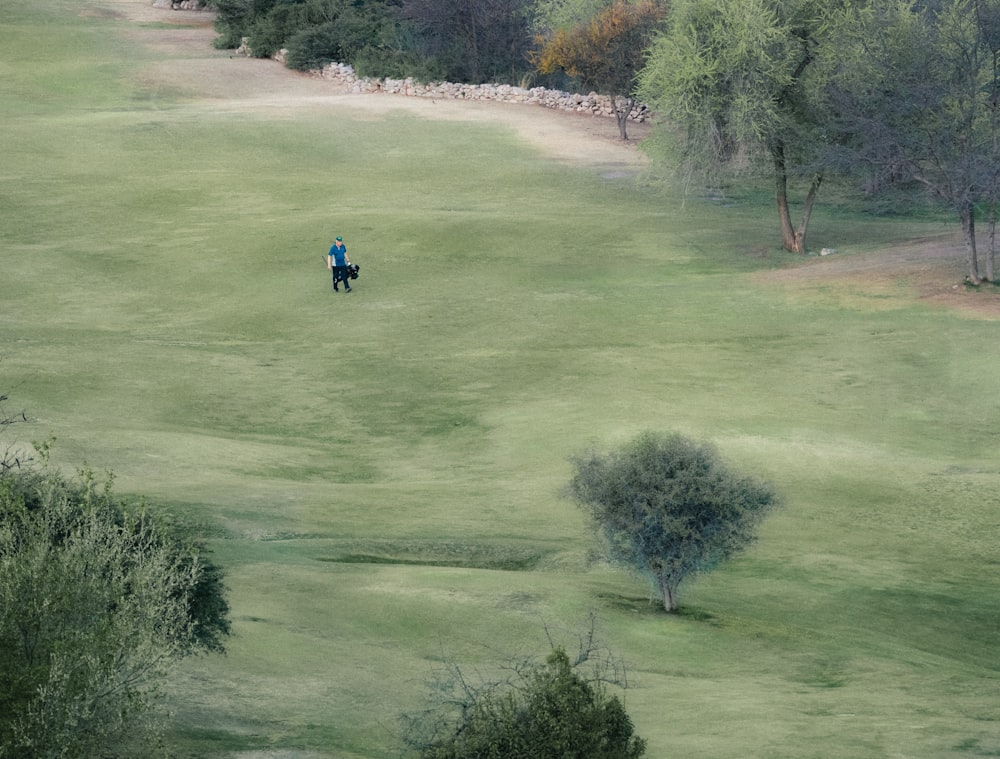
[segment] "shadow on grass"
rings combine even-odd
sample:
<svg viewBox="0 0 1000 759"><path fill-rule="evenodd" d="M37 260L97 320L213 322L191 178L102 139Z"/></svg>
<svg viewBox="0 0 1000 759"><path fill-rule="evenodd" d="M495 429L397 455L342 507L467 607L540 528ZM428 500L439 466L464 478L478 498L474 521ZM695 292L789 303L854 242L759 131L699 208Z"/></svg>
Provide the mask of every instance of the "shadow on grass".
<svg viewBox="0 0 1000 759"><path fill-rule="evenodd" d="M388 543L380 545L365 545L362 550L347 551L337 555L316 557L317 561L348 564L367 564L404 565L513 571L528 571L538 568L547 554L534 548L519 546L489 545L472 545L453 543L430 542L425 544L413 543Z"/></svg>
<svg viewBox="0 0 1000 759"><path fill-rule="evenodd" d="M331 558L321 557L317 561L353 564L377 564L455 567L512 571L524 571L536 568L541 558L537 556L520 559L474 560L422 559L409 559L359 554Z"/></svg>
<svg viewBox="0 0 1000 759"><path fill-rule="evenodd" d="M630 596L608 593L597 594L607 608L622 612L626 612L651 617L661 617L671 619L681 619L712 624L718 624L717 618L712 614L698 607L682 606L672 613L666 611L658 599L651 596L644 597Z"/></svg>

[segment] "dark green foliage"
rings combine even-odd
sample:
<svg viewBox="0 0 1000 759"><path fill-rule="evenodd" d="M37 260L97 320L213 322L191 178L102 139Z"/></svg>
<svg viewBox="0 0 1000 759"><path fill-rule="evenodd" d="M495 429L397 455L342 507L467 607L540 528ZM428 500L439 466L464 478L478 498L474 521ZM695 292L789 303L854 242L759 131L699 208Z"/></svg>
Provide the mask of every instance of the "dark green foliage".
<svg viewBox="0 0 1000 759"><path fill-rule="evenodd" d="M214 43L215 47L222 49L231 49L239 47L242 37L247 35L255 12L252 0L213 0L213 6L216 12L215 29L218 35Z"/></svg>
<svg viewBox="0 0 1000 759"><path fill-rule="evenodd" d="M526 0L404 0L404 13L416 32L417 50L424 58L436 60L443 70L445 78L451 81L478 83L493 81L516 83L520 77L529 72L528 53L532 44L531 21L532 4Z"/></svg>
<svg viewBox="0 0 1000 759"><path fill-rule="evenodd" d="M254 56L267 57L286 47L289 67L301 70L317 68L331 61L350 63L361 76L414 76L424 81L443 80L470 82L495 81L516 82L531 70L526 57L531 42L530 5L526 0L435 0L428 2L421 0L216 0L216 47L235 48L246 38Z"/></svg>
<svg viewBox="0 0 1000 759"><path fill-rule="evenodd" d="M361 58L374 58L391 60L398 56L395 43L396 33L391 16L382 16L350 4L346 4L341 7L326 5L323 13L312 12L305 17L305 21L286 34L284 47L288 49L287 66L297 70L306 70L320 68L330 62L354 62Z"/></svg>
<svg viewBox="0 0 1000 759"><path fill-rule="evenodd" d="M519 672L511 681L473 689L464 680L458 719L438 726L435 736L417 748L421 759L633 759L645 754L645 742L633 734L632 722L618 698L608 694L600 681L588 681L575 671L565 651L557 647L544 663Z"/></svg>
<svg viewBox="0 0 1000 759"><path fill-rule="evenodd" d="M569 486L570 494L586 509L606 541L610 559L649 577L656 585L666 611L677 610L676 591L681 581L694 573L708 571L752 542L754 526L777 501L769 486L731 473L714 448L681 436L644 433L618 451L606 455L594 454L574 460L575 474Z"/></svg>
<svg viewBox="0 0 1000 759"><path fill-rule="evenodd" d="M182 561L183 571L191 572L197 577L186 597L186 601L189 617L194 623L190 640L191 648L220 653L225 653L224 638L230 635L229 605L225 595L224 570L205 555L203 546L200 542L188 539ZM175 547L179 549L183 546L178 542ZM175 537L180 541L180 534Z"/></svg>
<svg viewBox="0 0 1000 759"><path fill-rule="evenodd" d="M300 28L319 22L324 10L334 11L333 7L327 9L309 2L286 2L282 0L271 4L264 12L256 14L249 27L247 34L249 45L255 57L270 57L283 47L288 39Z"/></svg>
<svg viewBox="0 0 1000 759"><path fill-rule="evenodd" d="M288 51L286 60L288 67L297 70L305 70L318 69L330 62L343 60L341 40L335 23L332 22L301 29L293 34L289 40L287 46Z"/></svg>
<svg viewBox="0 0 1000 759"><path fill-rule="evenodd" d="M0 755L7 757L132 755L128 743L143 734L160 683L173 660L200 651L222 651L222 638L230 632L221 569L205 559L201 544L185 529L153 515L140 506L129 506L110 496L110 481L99 489L90 473L84 472L80 483L69 482L55 472L24 470L0 478Z"/></svg>

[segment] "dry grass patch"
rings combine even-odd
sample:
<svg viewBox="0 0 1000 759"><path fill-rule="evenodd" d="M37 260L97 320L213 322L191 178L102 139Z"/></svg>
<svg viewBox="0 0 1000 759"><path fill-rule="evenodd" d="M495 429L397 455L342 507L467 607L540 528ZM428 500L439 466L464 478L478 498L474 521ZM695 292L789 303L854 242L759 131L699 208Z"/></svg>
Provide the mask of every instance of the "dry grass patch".
<svg viewBox="0 0 1000 759"><path fill-rule="evenodd" d="M799 265L754 274L756 282L782 288L794 299L815 298L837 305L878 310L899 308L917 302L948 309L975 318L1000 319L1000 292L991 286L970 287L965 284L966 256L964 245L956 232L947 232L937 236L911 241L900 245L861 253L840 254L808 259Z"/></svg>

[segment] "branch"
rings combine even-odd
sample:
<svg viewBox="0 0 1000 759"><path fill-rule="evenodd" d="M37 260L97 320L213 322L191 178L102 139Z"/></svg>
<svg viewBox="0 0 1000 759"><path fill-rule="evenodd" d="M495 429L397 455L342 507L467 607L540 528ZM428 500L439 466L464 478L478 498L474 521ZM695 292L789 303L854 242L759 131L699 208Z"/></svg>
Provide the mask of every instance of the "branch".
<svg viewBox="0 0 1000 759"><path fill-rule="evenodd" d="M31 461L32 457L26 456L9 446L0 458L0 477L12 470L17 469ZM10 398L7 394L0 394L0 429L13 424L30 422L24 410L10 415L4 415L1 405Z"/></svg>

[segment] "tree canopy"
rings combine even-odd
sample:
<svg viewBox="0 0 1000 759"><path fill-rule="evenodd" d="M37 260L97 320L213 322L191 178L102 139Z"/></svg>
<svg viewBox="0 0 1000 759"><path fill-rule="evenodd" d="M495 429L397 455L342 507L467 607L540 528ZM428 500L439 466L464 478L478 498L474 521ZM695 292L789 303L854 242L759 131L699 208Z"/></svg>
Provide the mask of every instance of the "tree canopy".
<svg viewBox="0 0 1000 759"><path fill-rule="evenodd" d="M994 280L995 238L1000 178L1000 0L864 0L860 2L805 0L674 0L666 31L654 41L646 67L639 74L638 96L658 114L657 128L648 144L651 154L678 168L682 177L707 183L766 168L773 178L782 242L787 251L805 252L808 223L824 176L835 173L850 180L864 177L865 191L877 192L916 183L956 212L968 248L968 280ZM799 225L793 225L789 189L792 182L808 183ZM976 216L985 212L989 222L990 251L984 262L977 249Z"/></svg>
<svg viewBox="0 0 1000 759"><path fill-rule="evenodd" d="M775 494L768 485L732 472L712 446L681 436L646 432L616 451L607 454L593 453L574 459L575 473L569 485L569 493L588 512L598 533L604 538L610 559L649 578L655 585L666 612L677 610L677 589L682 581L695 573L709 571L754 541L756 524L778 502Z"/></svg>
<svg viewBox="0 0 1000 759"><path fill-rule="evenodd" d="M748 172L767 165L772 175L783 246L790 251L804 253L808 222L822 180L825 133L823 114L812 106L808 96L817 40L823 29L822 4L814 0L674 0L665 33L654 40L646 68L640 73L638 94L661 118L651 147L690 176L710 177L721 172ZM799 226L793 224L788 197L789 179L804 178L809 186Z"/></svg>
<svg viewBox="0 0 1000 759"><path fill-rule="evenodd" d="M403 0L403 15L410 23L418 50L425 59L434 60L443 77L453 81L476 83L491 81L516 82L526 72L528 51L531 44L531 3L527 0Z"/></svg>

